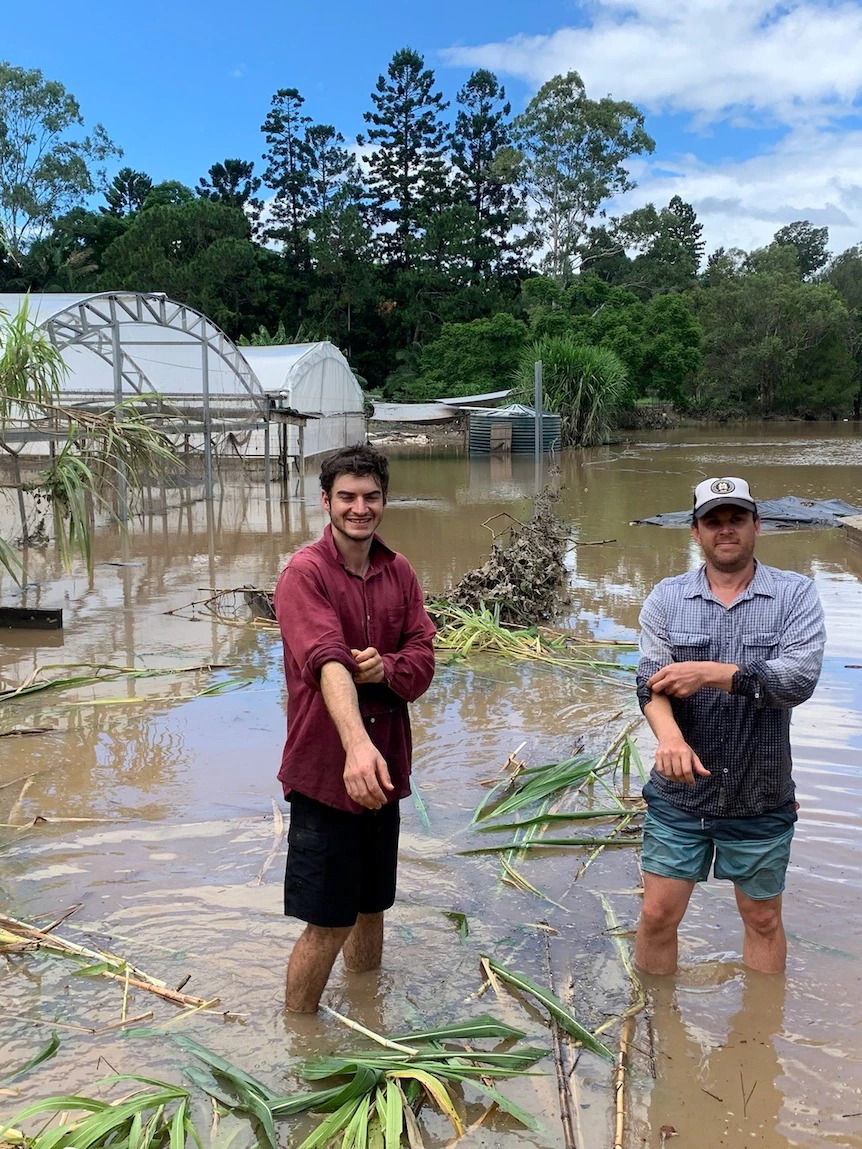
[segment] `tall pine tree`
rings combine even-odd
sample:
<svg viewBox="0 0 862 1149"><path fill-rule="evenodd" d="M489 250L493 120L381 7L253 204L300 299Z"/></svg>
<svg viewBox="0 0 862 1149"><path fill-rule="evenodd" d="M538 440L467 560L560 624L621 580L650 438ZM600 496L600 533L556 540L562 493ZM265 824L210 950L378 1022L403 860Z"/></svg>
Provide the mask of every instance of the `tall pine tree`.
<svg viewBox="0 0 862 1149"><path fill-rule="evenodd" d="M256 218L261 206L260 200L254 197L261 185L261 179L253 175L254 163L237 159L225 159L223 163L213 164L209 169L206 177L200 177L196 190L199 197L245 209L246 205Z"/></svg>
<svg viewBox="0 0 862 1149"><path fill-rule="evenodd" d="M113 179L104 192L108 207L99 208L101 213L122 217L132 215L142 207L153 186L152 179L146 173L137 171L129 167L123 167Z"/></svg>
<svg viewBox="0 0 862 1149"><path fill-rule="evenodd" d="M385 76L381 75L371 96L375 110L365 113L364 118L369 125L367 139L374 149L365 159L372 207L380 228L380 242L385 258L396 266L411 268L421 261L422 237L429 218L447 195L446 128L440 117L448 106L441 93L433 91L435 80L433 71L425 68L423 56L409 47L394 53ZM365 146L365 137L358 136L359 146Z"/></svg>
<svg viewBox="0 0 862 1149"><path fill-rule="evenodd" d="M276 192L271 211L272 222L266 231L269 236L284 242L286 250L301 262L307 262L306 224L311 198L310 152L305 137L306 129L312 118L302 113L304 99L295 88L279 89L274 95L270 111L262 127L269 149L263 156L268 165L263 176L264 183Z"/></svg>
<svg viewBox="0 0 862 1149"><path fill-rule="evenodd" d="M454 182L471 208L471 223L468 247L471 281L478 282L490 276L514 250L513 227L526 221L522 196L516 191L510 179L515 173L506 161L511 154L511 142L508 124L511 108L504 89L491 71L480 69L473 73L457 96L459 108L450 140Z"/></svg>
<svg viewBox="0 0 862 1149"><path fill-rule="evenodd" d="M308 205L311 218L318 221L331 217L333 212L341 209L349 202L355 202L361 195L361 178L355 155L344 146L344 136L330 125L316 124L306 128L304 139L306 148L309 180L308 189ZM319 225L315 225L315 231L319 230Z"/></svg>

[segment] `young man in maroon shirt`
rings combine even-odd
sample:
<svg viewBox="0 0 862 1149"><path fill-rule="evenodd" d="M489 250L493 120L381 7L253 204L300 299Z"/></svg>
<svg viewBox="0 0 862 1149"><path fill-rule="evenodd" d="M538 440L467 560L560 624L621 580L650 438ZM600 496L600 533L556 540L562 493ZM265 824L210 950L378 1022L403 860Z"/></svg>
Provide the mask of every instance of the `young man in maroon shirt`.
<svg viewBox="0 0 862 1149"><path fill-rule="evenodd" d="M284 1003L291 1012L314 1013L339 950L349 971L365 972L381 965L384 912L395 900L400 799L410 794L411 744L408 704L426 691L434 675L433 626L424 608L422 592L407 559L389 549L375 533L385 509L389 479L387 458L371 447L356 445L325 459L320 474L322 504L331 518L320 541L297 551L281 575L275 594L275 608L282 635L288 695L288 731L279 777L291 807L285 887L285 913L308 923L290 955Z"/></svg>

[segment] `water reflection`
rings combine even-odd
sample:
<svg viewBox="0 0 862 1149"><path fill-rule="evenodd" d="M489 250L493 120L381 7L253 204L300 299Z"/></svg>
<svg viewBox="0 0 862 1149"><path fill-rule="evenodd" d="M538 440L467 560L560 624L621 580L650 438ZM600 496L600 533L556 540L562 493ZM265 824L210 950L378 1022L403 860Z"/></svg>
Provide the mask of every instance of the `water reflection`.
<svg viewBox="0 0 862 1149"><path fill-rule="evenodd" d="M661 1149L670 1131L680 1136L679 1145L696 1144L706 1149L755 1143L777 1148L792 1144L778 1130L784 1096L779 1084L783 1073L775 1042L783 1027L786 979L739 970L733 978L710 988L686 989L684 977L678 985L651 985L648 1002L653 1018L656 1082L649 1100L648 1146Z"/></svg>
<svg viewBox="0 0 862 1149"><path fill-rule="evenodd" d="M278 635L166 614L217 587L271 586L288 556L323 529L316 477L309 474L298 497L276 486L268 503L261 484L227 483L210 511L202 501L162 510L135 523L127 543L108 525L95 537L95 571L61 572L51 551L31 551L25 595L0 578L4 601L66 607L65 646L53 651L39 634L20 632L0 649L0 676L14 684L45 663L83 661L159 666L218 661L254 683L236 694L188 700L208 679L113 684L102 691L124 703L100 708L68 706L73 698L45 695L0 706L0 733L11 726L56 725L58 734L0 741L0 783L36 774L18 813L131 819L103 828L42 827L6 833L0 855L0 900L24 914L51 913L81 899L87 904L82 926L111 933L117 945L175 984L193 967L200 990L219 993L245 1024L231 1029L193 1020L202 1040L251 1069L287 1070L286 1055L345 1046L335 1023L316 1023L305 1036L287 1026L280 1011L282 959L294 935L279 913L279 859L260 884L253 881L273 842L271 803L284 729L284 696ZM659 1079L647 1102L643 1060L631 1079L635 1106L649 1106L642 1133L653 1146L664 1123L704 1145L859 1145L860 1086L858 964L862 956L862 872L857 847L862 825L862 671L844 668L862 662L862 553L850 550L841 530L764 533L757 546L764 561L812 575L820 588L827 614L828 646L823 679L814 700L794 715L793 742L802 811L788 880L789 995L740 970L733 959L711 960L738 925L732 905L720 916L721 892L696 898L683 930L687 969L676 986L653 997ZM636 918L634 855L600 856L578 883L571 880L580 855L554 851L524 859L522 873L569 911L501 885L497 858L459 856L470 844L469 815L516 746L531 765L563 756L582 740L601 741L605 721L633 706L631 689L612 689L602 680L492 659L443 664L434 685L415 707L416 781L428 811L430 831L406 803L402 884L384 971L377 979L338 978L333 1003L378 1031L404 1030L420 1020L454 1020L478 985L478 953L491 950L540 980L543 956L530 922L547 916L560 931L560 982L574 970L580 1005L597 1025L629 992L591 891L617 894L628 925ZM862 505L862 436L857 428L796 426L676 432L559 458L560 513L574 523L580 545L570 552L570 624L581 636L631 637L642 600L656 582L700 561L686 531L629 525L646 514L687 507L693 483L708 474L745 472L760 495L838 496ZM491 535L481 524L501 511L523 519L536 486L533 462L426 453L392 458L392 495L383 537L412 560L428 592L442 591L485 558ZM67 967L27 961L11 979L0 969L0 1010L114 1022L118 1002L90 983L70 999ZM602 1066L590 1068L582 1093L585 1145L607 1142L609 1090ZM529 1109L545 1112L546 1130L531 1141L548 1149L560 1143L552 1084L528 1079L506 1090ZM87 1084L92 1048L69 1039L70 1059L57 1058L55 1083ZM496 1117L475 1134L476 1143L502 1147L525 1143L520 1130ZM511 999L473 1005L528 1025L542 1044L543 1027ZM23 1023L8 1042L9 1066L32 1054L31 1028ZM105 1054L122 1069L140 1069L140 1054L119 1038ZM469 913L470 937L461 944L442 914L456 908ZM145 1048L148 1069L180 1072L161 1044ZM0 822L18 801L21 783L0 790ZM641 749L648 762L651 740L641 733Z"/></svg>

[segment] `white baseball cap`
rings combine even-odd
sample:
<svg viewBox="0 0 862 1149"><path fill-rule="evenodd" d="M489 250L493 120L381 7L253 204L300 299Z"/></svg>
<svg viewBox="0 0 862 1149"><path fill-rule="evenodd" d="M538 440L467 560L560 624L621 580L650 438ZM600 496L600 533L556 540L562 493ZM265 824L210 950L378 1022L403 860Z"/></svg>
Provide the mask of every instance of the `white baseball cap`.
<svg viewBox="0 0 862 1149"><path fill-rule="evenodd" d="M708 478L697 485L694 492L694 502L693 513L696 520L715 508L724 505L735 505L756 514L757 508L746 481L738 477L723 477L719 478Z"/></svg>

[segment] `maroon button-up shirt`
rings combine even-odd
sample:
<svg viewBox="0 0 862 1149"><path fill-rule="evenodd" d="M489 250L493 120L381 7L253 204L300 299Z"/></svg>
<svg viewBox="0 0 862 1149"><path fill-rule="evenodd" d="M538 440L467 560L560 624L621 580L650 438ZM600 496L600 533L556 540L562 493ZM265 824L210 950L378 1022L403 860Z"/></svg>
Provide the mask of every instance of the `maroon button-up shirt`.
<svg viewBox="0 0 862 1149"><path fill-rule="evenodd" d="M326 662L337 661L354 673L359 669L350 649L377 648L384 665L384 683L357 686L359 707L369 738L385 759L394 788L389 797L390 802L409 795L412 746L407 704L425 693L434 674L433 638L436 631L424 608L422 592L407 559L387 547L375 534L371 549L369 568L364 579L348 571L327 526L320 540L296 552L279 578L274 603L283 641L288 698L288 732L278 776L286 795L292 790L339 809L359 813L363 808L348 797L343 780L345 754L338 732L328 712L320 688L320 670Z"/></svg>

